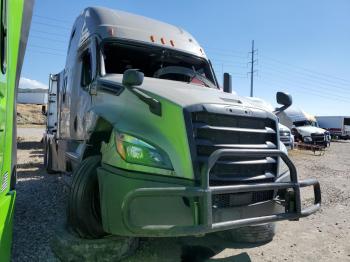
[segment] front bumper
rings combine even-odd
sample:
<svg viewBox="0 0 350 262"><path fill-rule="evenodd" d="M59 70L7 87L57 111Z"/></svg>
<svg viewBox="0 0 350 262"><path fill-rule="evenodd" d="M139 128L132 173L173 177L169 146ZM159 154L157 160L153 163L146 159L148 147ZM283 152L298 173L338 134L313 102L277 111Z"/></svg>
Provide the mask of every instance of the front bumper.
<svg viewBox="0 0 350 262"><path fill-rule="evenodd" d="M160 183L156 183L154 187L142 187L143 182L135 182L139 185L123 188L124 194L114 198L115 202L110 197L112 188L118 191L118 185L103 180L106 172L100 169L99 174L103 226L105 230L110 233L122 235L141 236L179 236L196 235L227 230L239 227L284 220L296 220L301 217L307 216L315 212L320 208L321 200L320 184L314 178L298 182L296 168L286 154L279 150L241 149L219 149L212 154L202 169L200 182L198 186L173 186L169 184L165 187ZM288 167L290 174L290 182L279 182L222 186L209 186L209 173L220 157L242 155L254 157L281 157ZM277 199L249 205L217 210L213 206L213 195L263 191L272 190L276 192L283 190L292 190L293 194L288 203L282 199ZM301 208L300 188L312 186L314 190L314 204L304 209ZM109 174L110 178L117 174Z"/></svg>

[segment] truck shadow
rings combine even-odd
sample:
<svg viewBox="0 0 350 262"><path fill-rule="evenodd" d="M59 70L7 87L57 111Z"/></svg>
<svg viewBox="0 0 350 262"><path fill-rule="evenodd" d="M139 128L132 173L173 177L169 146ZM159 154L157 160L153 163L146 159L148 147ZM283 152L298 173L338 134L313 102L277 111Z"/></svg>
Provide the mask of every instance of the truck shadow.
<svg viewBox="0 0 350 262"><path fill-rule="evenodd" d="M65 220L66 195L63 189L63 184L59 175L48 175L43 164L43 155L42 144L38 141L20 141L17 145L18 150L17 171L17 183L16 188L17 194L14 220L13 233L12 261L37 261L39 257L44 257L51 261L55 258L51 252L49 243L55 231L57 224Z"/></svg>
<svg viewBox="0 0 350 262"><path fill-rule="evenodd" d="M234 249L250 249L265 244L251 244L235 243L224 239L217 234L209 234L202 237L190 237L168 238L147 238L141 239L139 249L134 254L122 261L125 262L149 261L200 262L218 261L229 262L250 262L251 259L247 252L237 251L236 255Z"/></svg>
<svg viewBox="0 0 350 262"><path fill-rule="evenodd" d="M17 149L22 150L40 150L41 153L43 147L41 142L33 141L22 141L18 143L17 144Z"/></svg>
<svg viewBox="0 0 350 262"><path fill-rule="evenodd" d="M218 250L215 251L207 247L199 246L184 246L182 249L181 258L181 262L197 262L208 261L206 262L212 261L233 262L231 261L240 262L251 262L249 255L245 252L235 255L223 258L212 258L216 255L221 252L216 253Z"/></svg>

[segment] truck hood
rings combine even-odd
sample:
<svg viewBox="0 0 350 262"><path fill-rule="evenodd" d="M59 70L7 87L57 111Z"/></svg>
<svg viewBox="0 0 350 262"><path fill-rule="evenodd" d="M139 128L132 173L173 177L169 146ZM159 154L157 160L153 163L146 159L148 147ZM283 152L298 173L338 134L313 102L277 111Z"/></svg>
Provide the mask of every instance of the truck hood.
<svg viewBox="0 0 350 262"><path fill-rule="evenodd" d="M299 126L301 127L296 127L296 128L300 134L305 135L311 135L312 133L323 134L324 134L326 130L324 130L324 129L312 126Z"/></svg>
<svg viewBox="0 0 350 262"><path fill-rule="evenodd" d="M167 80L145 77L142 85L138 87L141 90L154 97L154 98L159 97L177 104L182 107L186 107L198 104L216 104L237 105L256 108L269 112L271 111L262 105L250 100L235 94L226 93L219 89L209 88L199 85L176 81ZM123 75L119 74L109 74L101 78L104 80L121 84Z"/></svg>
<svg viewBox="0 0 350 262"><path fill-rule="evenodd" d="M286 131L290 132L290 129L286 126L279 123L278 126L280 131L281 131L288 132Z"/></svg>

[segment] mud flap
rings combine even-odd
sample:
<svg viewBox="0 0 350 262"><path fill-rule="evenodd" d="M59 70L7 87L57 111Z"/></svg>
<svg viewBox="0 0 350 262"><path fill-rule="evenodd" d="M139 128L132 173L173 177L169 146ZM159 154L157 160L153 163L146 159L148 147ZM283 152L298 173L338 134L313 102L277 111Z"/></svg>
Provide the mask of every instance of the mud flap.
<svg viewBox="0 0 350 262"><path fill-rule="evenodd" d="M14 206L16 195L16 191L9 191L5 196L1 196L0 203L0 261L10 261L11 252L12 236L13 220L14 210Z"/></svg>

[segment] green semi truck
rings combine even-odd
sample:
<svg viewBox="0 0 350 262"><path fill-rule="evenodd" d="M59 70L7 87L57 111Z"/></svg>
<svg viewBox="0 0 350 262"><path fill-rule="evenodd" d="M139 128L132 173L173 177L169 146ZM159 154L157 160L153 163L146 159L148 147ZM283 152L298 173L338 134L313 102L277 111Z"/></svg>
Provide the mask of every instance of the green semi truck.
<svg viewBox="0 0 350 262"><path fill-rule="evenodd" d="M314 179L298 181L296 168L287 156L279 139L278 120L275 114L252 100L232 94L230 76L225 74L223 87L221 91L212 66L203 49L191 35L181 28L140 16L110 9L90 7L84 10L74 24L70 38L65 69L58 74L50 76L47 132L45 136L45 164L48 172L73 172L68 207L68 223L82 238L100 238L107 234L123 236L152 237L201 235L212 232L225 231L254 237L256 241L265 241L273 236L271 223L282 220L296 220L314 213L320 208L321 198L319 183ZM301 206L300 187L313 186L315 200L314 204L305 208ZM277 102L282 105L276 112L285 110L292 102L289 95L278 91Z"/></svg>
<svg viewBox="0 0 350 262"><path fill-rule="evenodd" d="M0 148L0 248L0 261L10 261L10 257L12 237L12 225L16 193L15 189L16 179L16 106L15 100L28 35L32 12L33 0L0 0L0 68Z"/></svg>

